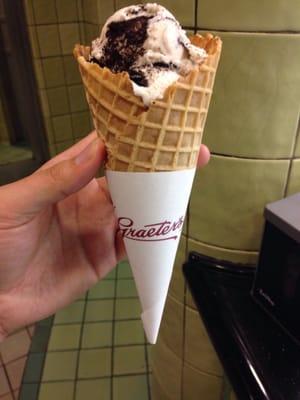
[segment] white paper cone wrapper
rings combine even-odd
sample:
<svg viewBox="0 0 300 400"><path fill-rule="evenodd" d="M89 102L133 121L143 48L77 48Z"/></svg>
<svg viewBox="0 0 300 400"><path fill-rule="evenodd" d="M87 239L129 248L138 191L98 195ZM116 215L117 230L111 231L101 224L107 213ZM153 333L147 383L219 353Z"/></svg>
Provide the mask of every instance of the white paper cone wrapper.
<svg viewBox="0 0 300 400"><path fill-rule="evenodd" d="M106 171L107 179L113 203L116 209L120 229L123 234L124 241L128 257L132 270L143 311L141 316L148 341L152 343L156 343L165 302L171 277L174 262L195 173L195 169L189 169L180 171L150 173Z"/></svg>

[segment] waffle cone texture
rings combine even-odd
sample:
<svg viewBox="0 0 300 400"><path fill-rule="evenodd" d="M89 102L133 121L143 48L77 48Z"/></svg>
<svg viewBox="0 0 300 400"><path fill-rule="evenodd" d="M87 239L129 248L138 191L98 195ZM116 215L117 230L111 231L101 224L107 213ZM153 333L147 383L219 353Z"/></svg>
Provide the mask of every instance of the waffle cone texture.
<svg viewBox="0 0 300 400"><path fill-rule="evenodd" d="M134 94L131 82L127 73L112 73L108 68L102 68L97 64L89 62L90 47L76 45L74 49L74 55L78 62L81 75L95 128L106 145L108 157L106 165L106 169L117 171L148 172L171 171L193 168L196 166L204 128L213 88L216 72L221 52L222 41L218 38L208 34L204 37L197 35L190 38L193 44L203 48L208 52L208 58L186 76L182 77L165 91L163 99L157 100L147 107L143 104L142 99Z"/></svg>

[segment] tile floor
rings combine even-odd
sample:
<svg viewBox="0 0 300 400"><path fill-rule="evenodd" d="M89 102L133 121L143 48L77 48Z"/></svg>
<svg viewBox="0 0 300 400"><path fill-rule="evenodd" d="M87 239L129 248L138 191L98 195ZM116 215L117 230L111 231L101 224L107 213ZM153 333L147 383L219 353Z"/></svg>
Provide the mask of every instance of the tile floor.
<svg viewBox="0 0 300 400"><path fill-rule="evenodd" d="M148 361L150 348L147 344L140 318L140 305L131 271L127 262L122 262L107 278L100 282L85 295L66 308L60 311L54 316L37 324L23 378L23 383L19 398L21 400L122 400L150 400L149 369ZM0 400L9 400L5 398L0 396Z"/></svg>

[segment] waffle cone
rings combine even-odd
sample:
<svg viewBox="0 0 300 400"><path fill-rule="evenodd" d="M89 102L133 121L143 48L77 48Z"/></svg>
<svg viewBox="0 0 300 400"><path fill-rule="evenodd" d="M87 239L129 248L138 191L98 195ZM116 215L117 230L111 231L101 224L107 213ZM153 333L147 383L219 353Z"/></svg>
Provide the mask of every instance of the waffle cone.
<svg viewBox="0 0 300 400"><path fill-rule="evenodd" d="M186 77L182 77L165 91L163 99L157 100L147 108L139 97L134 94L131 82L127 73L112 73L108 68L102 68L97 64L88 62L90 51L89 47L75 45L74 55L78 62L81 75L95 128L105 143L108 155L106 169L117 171L151 172L160 171L172 171L192 168L196 166L204 127L211 97L216 72L220 56L222 44L220 39L209 34L204 37L197 35L191 37L191 42L207 51L208 57L201 65L190 72Z"/></svg>

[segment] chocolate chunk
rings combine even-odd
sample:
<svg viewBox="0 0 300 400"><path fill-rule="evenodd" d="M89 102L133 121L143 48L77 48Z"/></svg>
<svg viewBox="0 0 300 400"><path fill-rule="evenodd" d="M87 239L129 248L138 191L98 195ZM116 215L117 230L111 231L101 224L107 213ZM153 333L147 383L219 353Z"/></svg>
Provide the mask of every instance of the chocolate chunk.
<svg viewBox="0 0 300 400"><path fill-rule="evenodd" d="M147 38L147 34L148 22L151 17L143 16L123 21L109 23L106 35L107 42L103 50L103 54L98 63L102 67L107 66L112 72L119 72L126 71L133 76L132 80L138 84L142 83L142 86L147 86L148 83L145 77L141 72L135 71L133 72L132 67L139 56L143 56L144 52L143 44Z"/></svg>
<svg viewBox="0 0 300 400"><path fill-rule="evenodd" d="M148 85L148 81L145 75L142 71L138 70L130 69L128 72L131 80L135 82L136 84L140 86L147 87Z"/></svg>

